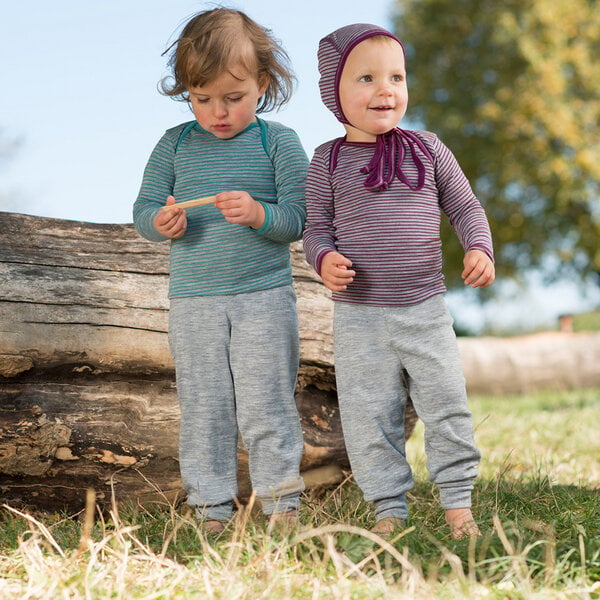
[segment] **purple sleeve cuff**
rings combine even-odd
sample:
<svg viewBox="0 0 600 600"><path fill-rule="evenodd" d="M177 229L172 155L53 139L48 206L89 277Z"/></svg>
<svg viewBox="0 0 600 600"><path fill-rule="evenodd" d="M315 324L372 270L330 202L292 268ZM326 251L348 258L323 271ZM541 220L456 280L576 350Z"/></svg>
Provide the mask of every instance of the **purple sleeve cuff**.
<svg viewBox="0 0 600 600"><path fill-rule="evenodd" d="M475 245L471 247L469 247L467 251L474 250L479 250L483 252L488 255L488 256L494 264L495 260L493 252L488 248L487 248L483 246Z"/></svg>
<svg viewBox="0 0 600 600"><path fill-rule="evenodd" d="M315 269L318 274L321 275L321 270L322 262L326 254L327 254L333 251L329 249L321 251L318 255L317 255L315 263Z"/></svg>

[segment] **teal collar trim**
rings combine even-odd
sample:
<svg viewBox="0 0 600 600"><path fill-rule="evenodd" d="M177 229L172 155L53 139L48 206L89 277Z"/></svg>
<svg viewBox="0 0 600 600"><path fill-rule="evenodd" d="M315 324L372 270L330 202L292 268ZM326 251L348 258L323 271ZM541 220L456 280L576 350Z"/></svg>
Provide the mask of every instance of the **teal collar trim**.
<svg viewBox="0 0 600 600"><path fill-rule="evenodd" d="M270 157L267 140L267 127L265 122L261 119L257 117L257 123L260 128L261 138L262 144L266 154Z"/></svg>
<svg viewBox="0 0 600 600"><path fill-rule="evenodd" d="M263 120L256 117L256 122L252 123L247 127L238 133L235 137L256 127L260 127L260 138L264 149L267 156L269 156L269 151L267 141L267 125ZM175 153L179 148L179 147L189 132L193 129L197 129L206 133L210 133L199 124L198 121L191 121L186 123L175 146Z"/></svg>
<svg viewBox="0 0 600 600"><path fill-rule="evenodd" d="M267 135L267 126L264 120L256 117L257 121L251 123L242 131L236 135L240 135L247 131L256 127L260 127L261 142L267 156L270 156L268 148ZM186 123L180 135L175 148L176 153L182 142L192 129L197 129L204 132L209 133L200 126L196 120Z"/></svg>

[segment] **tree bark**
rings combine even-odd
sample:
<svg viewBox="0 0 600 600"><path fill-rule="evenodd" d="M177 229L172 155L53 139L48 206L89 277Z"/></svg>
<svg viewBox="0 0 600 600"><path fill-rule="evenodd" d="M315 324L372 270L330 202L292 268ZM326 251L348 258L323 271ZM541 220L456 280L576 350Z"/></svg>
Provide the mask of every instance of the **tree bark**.
<svg viewBox="0 0 600 600"><path fill-rule="evenodd" d="M100 503L122 498L172 501L182 493L177 459L179 414L172 363L167 340L168 243L151 243L141 238L131 225L103 225L0 213L0 490L3 500L50 510L78 510L84 505L86 487L95 488ZM304 259L300 242L291 248L301 336L301 358L296 396L305 442L301 470L308 487L330 485L339 481L349 466L341 430L334 377L331 326L332 304L327 291ZM245 498L251 493L246 453L241 445L238 453L240 497ZM411 433L417 417L410 401L406 413L407 436Z"/></svg>
<svg viewBox="0 0 600 600"><path fill-rule="evenodd" d="M179 409L175 389L174 370L167 343L168 244L151 243L138 236L132 225L96 224L0 213L0 495L3 501L52 510L77 510L85 504L86 487L95 488L100 502L124 498L142 501L172 500L182 493L178 465ZM308 486L328 485L340 480L348 466L338 411L332 351L332 304L329 294L304 259L300 242L291 247L301 338L301 358L296 396L305 442L301 469ZM600 387L600 333L569 334L552 332L515 338L466 338L458 340L469 393L500 394L529 392L545 388ZM240 494L244 499L250 492L246 453L240 446L239 457ZM416 415L409 397L405 423L407 438L415 427Z"/></svg>

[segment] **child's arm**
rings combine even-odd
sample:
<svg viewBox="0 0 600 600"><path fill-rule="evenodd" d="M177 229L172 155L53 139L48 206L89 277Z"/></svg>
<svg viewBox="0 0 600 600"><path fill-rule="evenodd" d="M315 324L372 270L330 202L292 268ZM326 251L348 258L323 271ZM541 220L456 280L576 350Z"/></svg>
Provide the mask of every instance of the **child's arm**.
<svg viewBox="0 0 600 600"><path fill-rule="evenodd" d="M173 163L174 159L174 141L170 132L166 132L157 144L151 154L145 169L141 187L133 208L133 222L138 233L150 241L163 241L173 237L162 232L174 232L176 228L167 226L170 219L177 215L181 218L182 209L173 209L169 211L161 211L166 199L172 194L175 180ZM164 221L160 220L159 215Z"/></svg>
<svg viewBox="0 0 600 600"><path fill-rule="evenodd" d="M333 220L334 209L333 202L333 194L328 166L329 147L325 145L316 149L309 167L306 184L306 201L307 215L306 226L303 237L304 250L307 260L321 277L326 286L333 290L332 285L344 285L345 282L332 279L342 274L331 270L341 264L348 267L353 265L350 261L337 252ZM348 261L348 265L341 262L339 257Z"/></svg>
<svg viewBox="0 0 600 600"><path fill-rule="evenodd" d="M308 159L297 134L291 129L276 123L267 122L267 133L269 154L275 170L275 184L277 192L277 203L264 202L259 203L264 212L263 223L259 228L255 228L259 234L273 241L285 243L290 243L301 238L306 218L305 197L305 183L308 166Z"/></svg>
<svg viewBox="0 0 600 600"><path fill-rule="evenodd" d="M471 188L470 184L453 154L436 136L433 141L433 153L436 158L435 169L440 206L449 219L466 252L464 260L464 270L462 275L466 285L474 287L485 287L494 281L494 259L491 232L487 218L484 210Z"/></svg>
<svg viewBox="0 0 600 600"><path fill-rule="evenodd" d="M473 288L482 287L486 287L492 284L495 278L495 268L494 264L488 255L484 252L480 250L475 249L467 252L463 261L464 269L461 275L464 281L465 285L469 285Z"/></svg>

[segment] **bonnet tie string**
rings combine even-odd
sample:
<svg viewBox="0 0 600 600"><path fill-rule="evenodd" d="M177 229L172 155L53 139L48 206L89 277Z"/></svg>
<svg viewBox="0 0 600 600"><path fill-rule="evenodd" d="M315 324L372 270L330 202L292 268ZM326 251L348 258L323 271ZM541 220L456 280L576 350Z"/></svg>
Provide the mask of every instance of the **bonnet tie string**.
<svg viewBox="0 0 600 600"><path fill-rule="evenodd" d="M425 177L425 166L417 151L417 147L432 163L434 159L428 149L416 135L410 131L395 128L388 133L377 135L375 151L368 165L362 168L361 172L368 175L364 182L366 188L373 191L383 191L387 189L395 176L414 192L423 188ZM407 151L407 146L417 170L417 184L412 184L402 169L402 165Z"/></svg>

